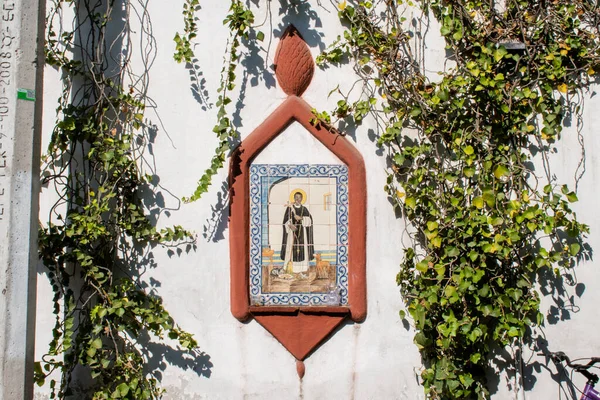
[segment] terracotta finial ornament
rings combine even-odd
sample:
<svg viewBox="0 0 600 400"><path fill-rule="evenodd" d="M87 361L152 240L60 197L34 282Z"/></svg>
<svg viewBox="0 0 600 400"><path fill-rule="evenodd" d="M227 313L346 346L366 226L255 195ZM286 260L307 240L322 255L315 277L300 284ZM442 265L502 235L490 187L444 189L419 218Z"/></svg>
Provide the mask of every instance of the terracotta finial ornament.
<svg viewBox="0 0 600 400"><path fill-rule="evenodd" d="M303 378L305 374L305 365L303 361L297 359L296 364L297 373L300 379L304 379Z"/></svg>
<svg viewBox="0 0 600 400"><path fill-rule="evenodd" d="M311 82L314 72L314 63L309 48L296 28L291 24L283 34L280 40L275 57L275 73L280 86L285 93L289 95L301 96Z"/></svg>

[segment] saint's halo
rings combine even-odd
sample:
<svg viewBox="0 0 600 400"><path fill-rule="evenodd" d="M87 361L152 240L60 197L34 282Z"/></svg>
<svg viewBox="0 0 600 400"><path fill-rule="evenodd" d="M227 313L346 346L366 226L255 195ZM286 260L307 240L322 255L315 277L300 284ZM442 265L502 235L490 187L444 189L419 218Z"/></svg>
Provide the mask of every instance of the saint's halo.
<svg viewBox="0 0 600 400"><path fill-rule="evenodd" d="M293 190L292 190L289 197L290 203L294 203L295 201L294 197L296 193L300 193L302 195L302 199L301 204L304 204L306 201L307 197L306 193L303 189L297 188Z"/></svg>

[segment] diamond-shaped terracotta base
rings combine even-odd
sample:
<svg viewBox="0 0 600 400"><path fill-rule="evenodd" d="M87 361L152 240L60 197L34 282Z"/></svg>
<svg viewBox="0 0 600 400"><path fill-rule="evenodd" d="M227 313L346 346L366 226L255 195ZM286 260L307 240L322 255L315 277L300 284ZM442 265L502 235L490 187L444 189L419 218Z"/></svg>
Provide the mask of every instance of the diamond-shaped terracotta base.
<svg viewBox="0 0 600 400"><path fill-rule="evenodd" d="M267 330L298 360L304 360L309 354L320 343L341 323L346 316L318 315L308 315L300 312L296 315L255 315L254 318Z"/></svg>

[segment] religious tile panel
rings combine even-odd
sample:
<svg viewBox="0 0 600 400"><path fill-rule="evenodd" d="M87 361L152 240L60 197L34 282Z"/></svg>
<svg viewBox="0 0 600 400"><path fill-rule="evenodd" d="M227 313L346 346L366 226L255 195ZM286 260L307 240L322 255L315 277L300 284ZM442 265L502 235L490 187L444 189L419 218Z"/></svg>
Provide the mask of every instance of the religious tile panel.
<svg viewBox="0 0 600 400"><path fill-rule="evenodd" d="M250 168L250 302L252 306L348 306L348 168L344 165L310 164L253 164Z"/></svg>
<svg viewBox="0 0 600 400"><path fill-rule="evenodd" d="M315 70L310 50L297 29L290 25L282 35L275 54L275 70L278 83L289 97L240 143L231 156L230 173L230 215L231 313L241 322L253 317L295 357L298 376L302 378L305 372L304 360L347 318L355 322L363 322L367 314L366 279L366 172L362 156L350 141L320 124L314 125L312 107L300 97L309 84ZM309 146L304 152L298 149Z"/></svg>

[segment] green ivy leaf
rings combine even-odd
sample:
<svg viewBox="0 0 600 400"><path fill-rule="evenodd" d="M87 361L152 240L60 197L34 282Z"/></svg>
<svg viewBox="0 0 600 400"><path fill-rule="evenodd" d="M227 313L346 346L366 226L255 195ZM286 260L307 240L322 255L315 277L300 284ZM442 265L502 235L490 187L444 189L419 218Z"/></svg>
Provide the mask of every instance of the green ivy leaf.
<svg viewBox="0 0 600 400"><path fill-rule="evenodd" d="M446 249L447 255L449 257L457 257L460 253L459 249L457 247L451 246Z"/></svg>
<svg viewBox="0 0 600 400"><path fill-rule="evenodd" d="M424 273L427 271L429 266L427 261L424 260L416 264L416 268L419 272Z"/></svg>
<svg viewBox="0 0 600 400"><path fill-rule="evenodd" d="M571 243L569 246L569 251L571 256L575 257L579 253L581 246L577 243Z"/></svg>
<svg viewBox="0 0 600 400"><path fill-rule="evenodd" d="M474 362L472 363L477 364L481 358L481 354L479 353L473 353L475 354L471 354L470 357L471 362Z"/></svg>
<svg viewBox="0 0 600 400"><path fill-rule="evenodd" d="M413 341L419 350L421 350L428 346L430 342L428 338L421 332L418 332L414 337Z"/></svg>
<svg viewBox="0 0 600 400"><path fill-rule="evenodd" d="M117 390L119 391L120 396L125 397L129 392L129 387L126 383L122 383L117 386Z"/></svg>
<svg viewBox="0 0 600 400"><path fill-rule="evenodd" d="M494 170L494 176L498 179L503 177L509 174L509 169L503 165L498 165Z"/></svg>

